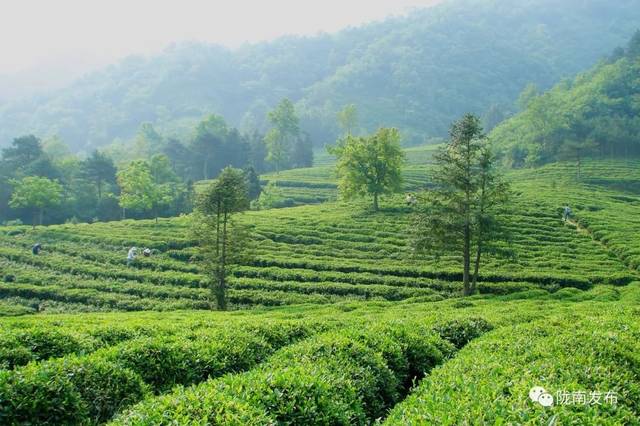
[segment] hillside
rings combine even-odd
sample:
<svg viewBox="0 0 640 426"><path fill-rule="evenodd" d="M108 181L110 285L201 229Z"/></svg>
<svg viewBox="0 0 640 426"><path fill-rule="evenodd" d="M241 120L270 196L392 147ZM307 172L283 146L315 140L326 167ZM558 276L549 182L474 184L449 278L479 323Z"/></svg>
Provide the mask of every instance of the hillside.
<svg viewBox="0 0 640 426"><path fill-rule="evenodd" d="M236 268L229 282L229 301L233 312L211 312L211 291L205 287L186 217L146 221L124 221L88 224L0 228L0 401L0 423L145 425L150 424L309 424L324 421L341 424L462 424L534 421L570 423L579 417L585 424L633 424L640 415L638 341L637 305L640 300L640 162L634 160L585 161L579 180L572 162L508 172L515 194L507 224L512 238L486 257L476 296L461 298L460 257L454 252L438 259L428 254L412 257L407 246L409 210L398 196L384 198L379 213L372 213L367 204L334 202L244 213L240 220L250 226L256 245L256 260ZM281 187L284 195L295 199L295 190L335 182L326 156L318 167L281 172L290 181ZM427 184L432 148L418 147L407 150L417 183ZM138 258L133 267L126 267L126 251L131 245L156 249L154 256ZM553 407L544 407L528 399L532 386L542 386L554 399ZM583 392L599 396L600 404L568 404L561 395ZM571 205L575 218L564 224L559 216L563 205ZM29 250L35 240L45 249L36 257Z"/></svg>
<svg viewBox="0 0 640 426"><path fill-rule="evenodd" d="M35 133L43 137L57 134L76 150L83 151L133 137L142 122L150 122L164 134L183 136L207 113L220 113L233 125L249 130L265 128L265 113L284 96L296 101L303 127L317 144L334 141L336 135L335 112L347 103L356 103L360 109L361 125L367 131L381 125L401 127L407 143L418 143L429 137L444 135L450 122L467 110L482 114L492 109L493 121L514 110L514 101L527 83L533 82L543 89L590 66L605 54L624 42L640 25L640 1L572 0L560 2L548 0L508 1L451 0L435 7L330 35L303 38L289 37L232 50L212 45L194 44L173 46L157 57L132 58L81 79L67 88L48 94L0 106L0 145L7 145L11 139L26 133Z"/></svg>
<svg viewBox="0 0 640 426"><path fill-rule="evenodd" d="M590 70L581 74L574 79L561 82L545 93L529 100L525 110L497 127L490 135L503 153L508 164L517 167L525 165L533 166L560 160L580 161L586 157L611 158L637 157L640 153L638 138L640 130L640 31L638 31L625 48L616 49L609 57Z"/></svg>
<svg viewBox="0 0 640 426"><path fill-rule="evenodd" d="M381 212L373 215L363 203L332 203L245 213L241 221L251 225L256 244L256 260L237 269L230 283L229 299L234 306L306 303L329 303L344 299L402 300L412 298L440 299L455 296L460 290L459 256L454 254L437 259L431 255L411 256L407 243L410 212L399 197L387 199ZM185 218L163 219L158 225L151 221L126 221L78 225L3 228L0 234L0 274L7 282L0 284L0 295L11 303L46 311L205 309L209 307L209 289L203 288L201 267L191 260L196 255ZM534 289L556 290L562 287L590 288L600 283L625 284L638 279L640 257L630 236L637 235L640 200L637 194L620 191L616 185L622 180L640 182L638 162L592 162L584 165L583 180L575 181L574 166L563 164L553 165L540 169L513 172L510 176L517 194L512 211L508 218L511 242L488 256L481 275L480 293L501 294ZM157 249L158 254L150 258L141 258L135 269L126 267L126 250L132 245ZM577 225L563 225L559 211L564 204L572 205ZM43 256L33 257L28 249L36 240L46 247ZM291 188L303 187L305 180L282 189L286 197ZM309 169L310 184L315 176Z"/></svg>

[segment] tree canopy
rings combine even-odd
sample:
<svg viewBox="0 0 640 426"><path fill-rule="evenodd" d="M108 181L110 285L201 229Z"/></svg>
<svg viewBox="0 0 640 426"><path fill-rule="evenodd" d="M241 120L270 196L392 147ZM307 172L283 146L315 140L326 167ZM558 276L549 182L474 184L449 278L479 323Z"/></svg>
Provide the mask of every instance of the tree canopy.
<svg viewBox="0 0 640 426"><path fill-rule="evenodd" d="M116 140L130 140L137 137L141 123L150 123L159 134L184 139L198 121L212 112L223 116L230 125L249 133L255 130L265 133L269 126L267 113L285 96L296 105L301 125L318 145L333 142L340 133L334 117L344 105L355 103L358 107L360 125L365 132L373 132L380 126L401 128L406 143L421 142L427 137L446 136L449 123L469 110L481 115L495 104L506 113L512 111L518 95L530 81L543 91L561 78L581 71L630 37L640 21L640 1L582 0L532 0L515 2L511 0L451 0L434 7L340 32L309 37L285 37L273 41L244 46L233 50L213 45L192 43L173 46L156 56L128 58L117 64L91 74L66 88L34 98L0 106L0 145L7 145L14 136L33 133L45 138L57 134L76 151L90 152Z"/></svg>
<svg viewBox="0 0 640 426"><path fill-rule="evenodd" d="M357 196L370 195L373 199L373 210L378 210L378 200L381 195L397 192L401 190L402 179L401 174L401 168L404 161L404 154L400 146L400 135L398 130L394 128L381 128L375 134L368 136L348 136L335 147L330 149L331 153L335 154L337 158L337 171L339 178L339 188L341 196L347 199Z"/></svg>
<svg viewBox="0 0 640 426"><path fill-rule="evenodd" d="M519 167L527 165L536 165L559 160L574 160L579 167L581 159L587 156L610 157L640 155L640 104L637 100L640 95L638 80L640 71L640 30L624 49L617 49L607 60L602 61L589 71L579 75L573 80L564 80L542 95L533 94L530 87L522 96L524 110L495 129L491 135L502 151L508 165Z"/></svg>

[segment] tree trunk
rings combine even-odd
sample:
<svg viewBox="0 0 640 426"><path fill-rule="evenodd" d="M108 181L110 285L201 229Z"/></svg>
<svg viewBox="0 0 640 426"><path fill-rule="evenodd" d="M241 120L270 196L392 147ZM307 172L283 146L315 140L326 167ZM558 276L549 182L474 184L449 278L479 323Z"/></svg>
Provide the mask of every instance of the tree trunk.
<svg viewBox="0 0 640 426"><path fill-rule="evenodd" d="M479 270L482 248L482 235L478 235L478 242L476 250L476 255L474 267L473 279L470 291L472 294L476 292Z"/></svg>
<svg viewBox="0 0 640 426"><path fill-rule="evenodd" d="M216 207L216 244L215 248L216 252L216 257L220 256L219 255L220 249L219 251L220 243L220 224L221 208L220 203L218 200Z"/></svg>
<svg viewBox="0 0 640 426"><path fill-rule="evenodd" d="M32 227L34 230L37 224L38 218L38 210L34 208L33 213Z"/></svg>
<svg viewBox="0 0 640 426"><path fill-rule="evenodd" d="M374 193L373 204L373 208L376 213L379 209L378 198L378 194L376 193Z"/></svg>
<svg viewBox="0 0 640 426"><path fill-rule="evenodd" d="M475 293L477 286L482 248L485 228L484 225L484 213L486 197L487 176L484 170L481 183L481 190L479 208L479 214L477 220L478 223L477 238L476 257L474 266L473 281L470 289L471 293Z"/></svg>
<svg viewBox="0 0 640 426"><path fill-rule="evenodd" d="M39 225L42 226L43 222L43 215L44 209L42 208L40 208L39 213Z"/></svg>
<svg viewBox="0 0 640 426"><path fill-rule="evenodd" d="M227 234L227 216L226 211L223 216L222 246L221 249L220 266L219 264L220 269L217 296L218 310L227 310L226 289L226 284L225 280L226 276L226 256Z"/></svg>
<svg viewBox="0 0 640 426"><path fill-rule="evenodd" d="M101 200L102 196L102 181L99 179L97 182L98 200Z"/></svg>
<svg viewBox="0 0 640 426"><path fill-rule="evenodd" d="M464 238L463 261L463 291L464 295L471 295L470 280L470 265L471 235L470 225L468 219L464 226Z"/></svg>

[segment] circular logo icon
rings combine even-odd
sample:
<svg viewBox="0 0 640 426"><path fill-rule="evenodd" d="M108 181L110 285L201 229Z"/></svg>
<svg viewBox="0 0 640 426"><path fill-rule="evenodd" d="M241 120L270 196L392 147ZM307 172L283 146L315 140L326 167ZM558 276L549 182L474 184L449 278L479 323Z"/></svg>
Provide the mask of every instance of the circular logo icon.
<svg viewBox="0 0 640 426"><path fill-rule="evenodd" d="M529 397L533 402L537 402L544 407L551 407L554 403L554 399L552 395L546 391L543 387L539 386L533 386L529 392Z"/></svg>

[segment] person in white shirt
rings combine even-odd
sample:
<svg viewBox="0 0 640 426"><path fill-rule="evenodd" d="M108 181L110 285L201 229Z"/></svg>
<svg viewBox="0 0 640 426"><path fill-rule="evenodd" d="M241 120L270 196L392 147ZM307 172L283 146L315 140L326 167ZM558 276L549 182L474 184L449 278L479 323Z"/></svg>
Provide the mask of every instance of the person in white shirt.
<svg viewBox="0 0 640 426"><path fill-rule="evenodd" d="M127 266L131 266L131 265L135 259L136 255L137 249L136 247L131 247L128 253L127 258Z"/></svg>

